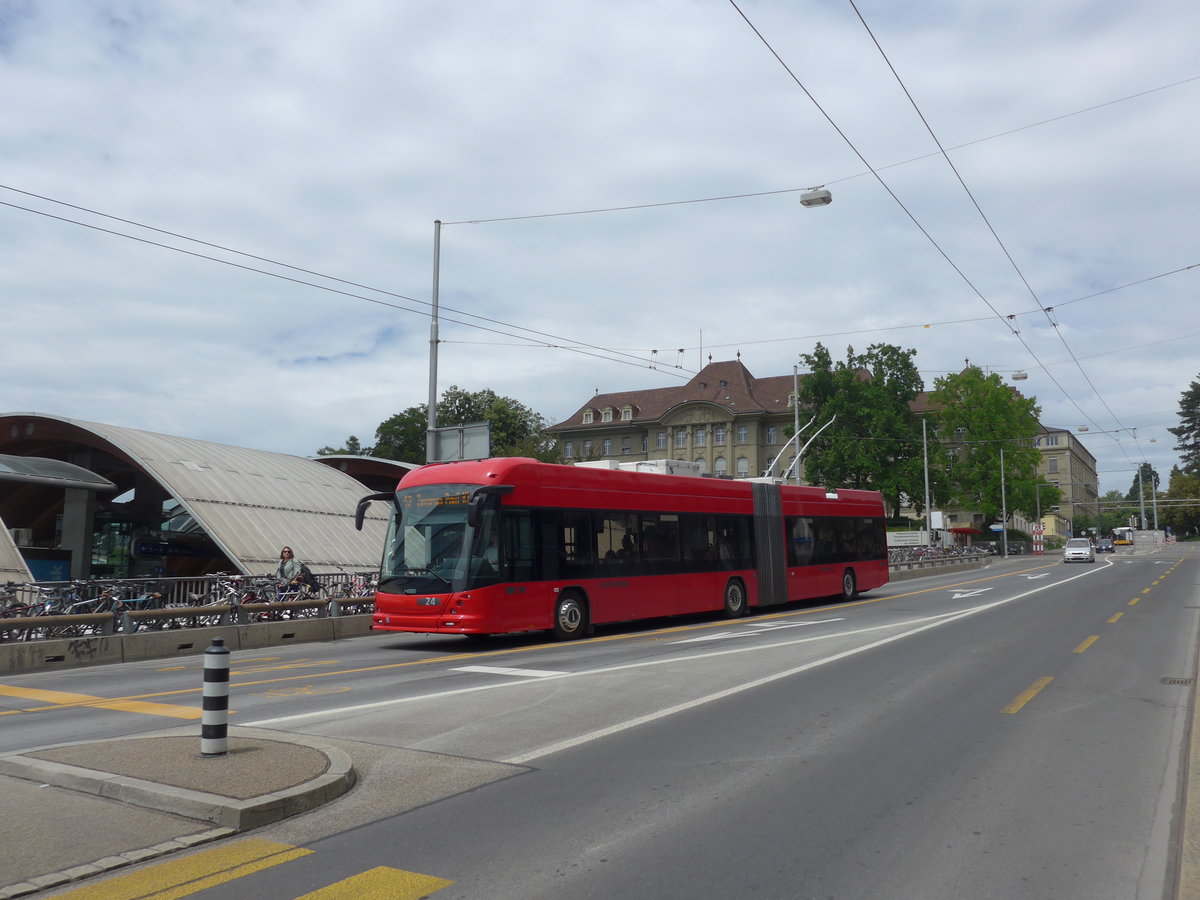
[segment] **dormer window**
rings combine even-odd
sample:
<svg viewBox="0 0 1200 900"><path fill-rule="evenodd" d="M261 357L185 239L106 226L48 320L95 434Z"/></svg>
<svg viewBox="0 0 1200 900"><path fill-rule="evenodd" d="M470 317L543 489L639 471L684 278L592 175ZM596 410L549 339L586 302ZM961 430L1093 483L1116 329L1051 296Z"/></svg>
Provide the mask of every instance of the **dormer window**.
<svg viewBox="0 0 1200 900"><path fill-rule="evenodd" d="M612 422L612 408L604 408L601 412L601 422L608 423Z"/></svg>
<svg viewBox="0 0 1200 900"><path fill-rule="evenodd" d="M633 417L633 410L631 406L626 406L621 408L621 421L631 421Z"/></svg>
<svg viewBox="0 0 1200 900"><path fill-rule="evenodd" d="M583 424L592 424L593 420L593 411L590 409L586 409L583 414Z"/></svg>

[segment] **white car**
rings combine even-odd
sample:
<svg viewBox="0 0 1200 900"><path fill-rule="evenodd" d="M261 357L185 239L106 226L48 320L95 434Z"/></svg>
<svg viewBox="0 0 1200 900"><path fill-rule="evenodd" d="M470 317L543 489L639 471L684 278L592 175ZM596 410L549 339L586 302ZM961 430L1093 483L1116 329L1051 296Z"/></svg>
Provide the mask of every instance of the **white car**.
<svg viewBox="0 0 1200 900"><path fill-rule="evenodd" d="M1074 561L1095 562L1095 552L1091 540L1084 538L1074 538L1068 540L1065 546L1063 559L1064 563Z"/></svg>

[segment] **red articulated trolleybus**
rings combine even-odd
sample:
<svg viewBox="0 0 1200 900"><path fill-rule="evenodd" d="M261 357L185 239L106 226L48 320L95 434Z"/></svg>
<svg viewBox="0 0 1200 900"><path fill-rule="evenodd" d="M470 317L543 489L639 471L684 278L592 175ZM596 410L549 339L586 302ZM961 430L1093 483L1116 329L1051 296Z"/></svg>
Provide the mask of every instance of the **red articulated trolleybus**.
<svg viewBox="0 0 1200 900"><path fill-rule="evenodd" d="M551 629L558 639L580 638L596 624L714 611L736 618L749 611L817 597L838 596L847 600L888 582L884 508L878 492L781 485L777 482L661 474L624 468L555 465L522 458L496 458L479 461L429 464L404 475L396 491L367 496L358 504L358 527L370 502L385 499L393 504L371 627L386 631L480 635Z"/></svg>

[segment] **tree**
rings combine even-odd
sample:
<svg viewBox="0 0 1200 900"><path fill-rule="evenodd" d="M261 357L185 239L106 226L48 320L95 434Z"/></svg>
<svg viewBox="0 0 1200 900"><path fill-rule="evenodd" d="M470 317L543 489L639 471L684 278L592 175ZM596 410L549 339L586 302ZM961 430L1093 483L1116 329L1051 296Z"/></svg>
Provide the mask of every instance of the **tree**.
<svg viewBox="0 0 1200 900"><path fill-rule="evenodd" d="M420 463L426 460L427 404L420 404L409 408L386 419L376 429L376 443L372 452L372 456L406 462Z"/></svg>
<svg viewBox="0 0 1200 900"><path fill-rule="evenodd" d="M1171 470L1168 488L1164 499L1171 502L1165 503L1160 513L1160 524L1170 527L1173 533L1180 536L1186 536L1200 533L1200 474L1190 474L1175 466Z"/></svg>
<svg viewBox="0 0 1200 900"><path fill-rule="evenodd" d="M1099 507L1100 511L1097 522L1101 534L1110 534L1115 527L1129 525L1130 516L1137 515L1137 505L1131 505L1120 491L1115 489L1107 492L1099 499Z"/></svg>
<svg viewBox="0 0 1200 900"><path fill-rule="evenodd" d="M1037 470L1041 455L1034 443L1040 410L1034 399L1025 397L1002 382L998 373L985 374L978 366L969 366L960 373L938 379L930 396L941 439L951 443L949 475L953 500L960 505L981 510L985 525L998 520L1001 512L1001 452L1003 448L1004 484L1008 512L1019 510L1028 516L1034 514L1038 505ZM1040 493L1044 502L1049 500L1044 487Z"/></svg>
<svg viewBox="0 0 1200 900"><path fill-rule="evenodd" d="M1151 501L1158 488L1159 482L1159 475L1148 462L1142 462L1133 478L1131 487L1126 496L1126 500L1138 504Z"/></svg>
<svg viewBox="0 0 1200 900"><path fill-rule="evenodd" d="M325 446L317 451L317 455L321 456L330 455L356 455L367 456L372 455L372 448L363 448L360 444L359 440L355 435L350 435L342 448L334 448L330 446Z"/></svg>
<svg viewBox="0 0 1200 900"><path fill-rule="evenodd" d="M531 456L548 462L557 459L553 444L542 436L546 423L543 417L514 399L500 396L490 389L472 392L451 385L443 394L437 405L437 423L438 427L469 424L486 421L491 424L492 455L497 456ZM380 424L376 431L376 443L369 455L395 460L417 463L426 461L427 419L427 404L420 404L393 415Z"/></svg>
<svg viewBox="0 0 1200 900"><path fill-rule="evenodd" d="M845 360L834 364L828 350L818 342L813 353L801 356L809 370L799 385L799 404L816 415L813 431L832 420L833 424L820 433L805 453L803 464L807 481L817 484L881 490L892 510L899 510L905 497L919 509L924 508L924 465L920 418L912 412L911 403L924 387L913 360L917 351L886 344L871 344L863 354L848 346ZM930 452L937 457L941 450L931 443ZM803 447L807 438L802 433L798 447ZM934 484L935 494L944 487Z"/></svg>
<svg viewBox="0 0 1200 900"><path fill-rule="evenodd" d="M1186 475L1200 475L1200 381L1194 380L1180 397L1180 426L1167 429L1179 439L1174 449L1181 452L1182 473Z"/></svg>

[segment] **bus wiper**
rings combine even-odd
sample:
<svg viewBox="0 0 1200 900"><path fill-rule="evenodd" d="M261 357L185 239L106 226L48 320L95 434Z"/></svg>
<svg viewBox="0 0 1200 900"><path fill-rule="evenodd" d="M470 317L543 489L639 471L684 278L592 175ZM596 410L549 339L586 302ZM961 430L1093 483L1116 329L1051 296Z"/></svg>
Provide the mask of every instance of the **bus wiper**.
<svg viewBox="0 0 1200 900"><path fill-rule="evenodd" d="M430 567L404 567L404 572L409 573L426 574L431 575L442 581L448 586L452 585L451 581Z"/></svg>

